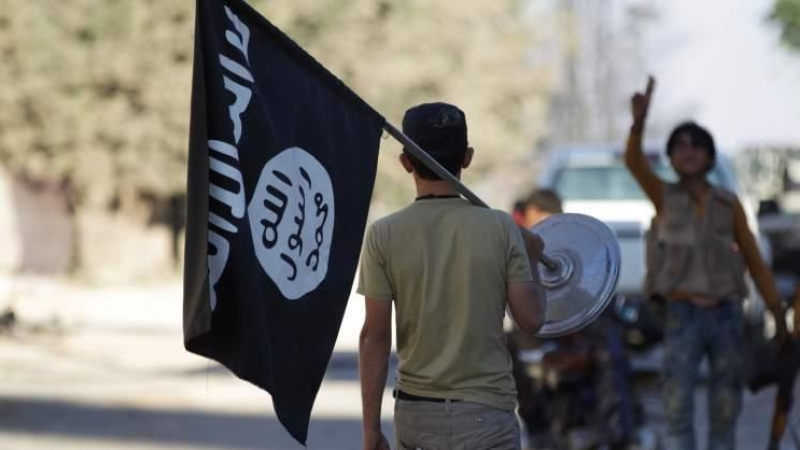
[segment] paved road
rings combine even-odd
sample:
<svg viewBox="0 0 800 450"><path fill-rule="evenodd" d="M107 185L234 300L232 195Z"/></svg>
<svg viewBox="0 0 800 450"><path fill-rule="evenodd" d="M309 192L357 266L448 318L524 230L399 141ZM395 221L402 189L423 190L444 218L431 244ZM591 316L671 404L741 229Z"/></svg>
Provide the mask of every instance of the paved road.
<svg viewBox="0 0 800 450"><path fill-rule="evenodd" d="M134 450L232 449L293 450L303 448L291 440L274 417L268 395L232 376L224 369L182 350L179 287L134 289L117 292L68 293L59 301L34 299L20 308L23 322L13 334L0 334L0 450L84 450L107 449ZM350 450L360 448L360 401L356 367L355 342L361 317L361 300L355 297L345 319L336 352L316 403L307 448L317 450ZM739 433L741 450L764 448L774 391L769 390L755 397L748 395ZM645 396L652 421L662 424L658 389L648 391ZM387 389L384 412L388 433L391 403ZM701 418L705 410L703 392L697 393ZM703 436L706 422L698 417L699 435ZM73 305L64 304L63 298L73 299Z"/></svg>

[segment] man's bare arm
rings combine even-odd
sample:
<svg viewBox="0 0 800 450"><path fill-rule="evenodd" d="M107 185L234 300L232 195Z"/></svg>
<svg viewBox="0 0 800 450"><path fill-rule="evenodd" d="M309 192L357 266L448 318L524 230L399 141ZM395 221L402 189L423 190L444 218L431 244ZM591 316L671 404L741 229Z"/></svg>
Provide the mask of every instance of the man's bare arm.
<svg viewBox="0 0 800 450"><path fill-rule="evenodd" d="M542 285L538 267L544 245L540 238L527 229L520 228L531 268L532 281L522 282L509 282L507 286L507 302L513 318L519 328L528 333L536 333L541 329L546 319L546 309L547 305L546 294Z"/></svg>
<svg viewBox="0 0 800 450"><path fill-rule="evenodd" d="M748 226L744 209L737 199L734 206L734 236L743 258L756 286L768 308L775 318L780 332L785 332L785 318L783 314L783 302L781 298L772 272L762 257L755 238Z"/></svg>
<svg viewBox="0 0 800 450"><path fill-rule="evenodd" d="M631 100L632 106L633 124L626 144L625 161L626 166L653 204L657 212L661 210L663 202L664 183L653 171L643 151L642 142L646 120L655 85L655 81L651 76L648 81L646 93L636 93Z"/></svg>
<svg viewBox="0 0 800 450"><path fill-rule="evenodd" d="M366 315L359 342L359 371L361 384L365 448L373 448L367 443L382 439L381 422L380 418L383 394L388 372L388 363L391 346L391 339L392 301L378 300L367 297L365 301L366 307Z"/></svg>

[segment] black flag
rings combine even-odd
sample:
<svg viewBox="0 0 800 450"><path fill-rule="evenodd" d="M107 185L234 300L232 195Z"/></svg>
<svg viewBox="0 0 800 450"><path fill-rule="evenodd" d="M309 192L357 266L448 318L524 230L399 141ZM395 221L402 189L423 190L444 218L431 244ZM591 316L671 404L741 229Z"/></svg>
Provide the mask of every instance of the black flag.
<svg viewBox="0 0 800 450"><path fill-rule="evenodd" d="M305 445L312 406L331 356L353 282L376 172L377 155L384 119L292 41L241 0L198 0L188 175L188 200L184 287L184 342L187 350L220 362L240 377L270 392L277 416L293 437Z"/></svg>

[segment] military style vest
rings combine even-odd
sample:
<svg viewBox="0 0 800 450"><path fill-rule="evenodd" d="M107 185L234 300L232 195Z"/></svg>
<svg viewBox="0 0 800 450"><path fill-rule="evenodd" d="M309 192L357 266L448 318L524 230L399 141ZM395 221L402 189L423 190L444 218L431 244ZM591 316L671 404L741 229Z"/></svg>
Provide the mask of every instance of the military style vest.
<svg viewBox="0 0 800 450"><path fill-rule="evenodd" d="M744 276L745 268L742 257L735 242L734 229L735 194L715 187L709 193L704 217L698 217L694 214L689 194L677 184L667 184L664 195L664 202L660 214L654 218L647 239L646 247L647 273L644 291L649 295L656 295L668 298L669 294L677 291L711 299L742 299L748 294Z"/></svg>

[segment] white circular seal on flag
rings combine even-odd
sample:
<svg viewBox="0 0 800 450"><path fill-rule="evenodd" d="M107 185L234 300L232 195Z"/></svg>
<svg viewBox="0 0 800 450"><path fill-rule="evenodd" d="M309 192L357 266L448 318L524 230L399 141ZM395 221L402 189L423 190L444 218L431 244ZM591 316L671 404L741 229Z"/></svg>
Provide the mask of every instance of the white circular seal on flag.
<svg viewBox="0 0 800 450"><path fill-rule="evenodd" d="M329 174L319 161L308 152L298 147L292 147L283 151L267 162L263 168L248 208L248 215L255 253L262 268L279 289L286 299L295 300L316 289L326 277L334 224L334 194Z"/></svg>

